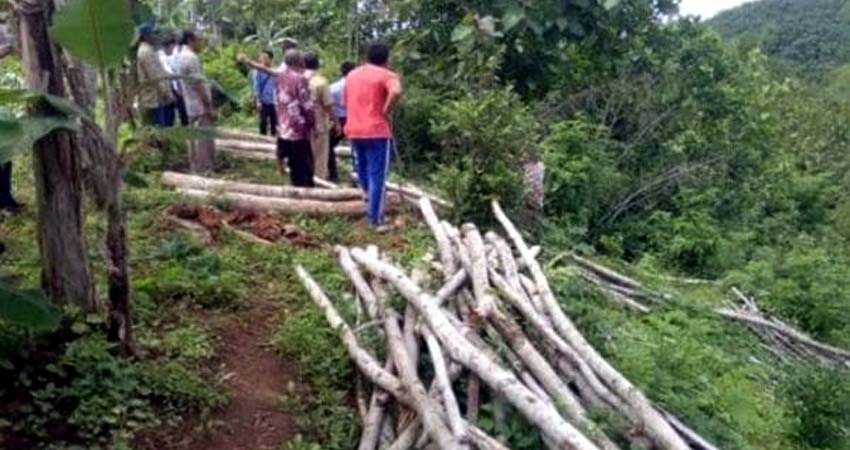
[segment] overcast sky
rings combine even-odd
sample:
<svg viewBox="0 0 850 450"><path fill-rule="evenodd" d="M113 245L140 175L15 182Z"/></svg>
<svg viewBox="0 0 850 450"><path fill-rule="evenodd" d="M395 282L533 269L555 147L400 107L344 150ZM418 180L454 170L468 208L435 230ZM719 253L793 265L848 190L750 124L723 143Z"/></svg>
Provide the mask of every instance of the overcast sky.
<svg viewBox="0 0 850 450"><path fill-rule="evenodd" d="M732 8L741 4L749 2L747 0L682 0L680 4L680 11L682 15L690 14L702 16L706 20L721 11Z"/></svg>

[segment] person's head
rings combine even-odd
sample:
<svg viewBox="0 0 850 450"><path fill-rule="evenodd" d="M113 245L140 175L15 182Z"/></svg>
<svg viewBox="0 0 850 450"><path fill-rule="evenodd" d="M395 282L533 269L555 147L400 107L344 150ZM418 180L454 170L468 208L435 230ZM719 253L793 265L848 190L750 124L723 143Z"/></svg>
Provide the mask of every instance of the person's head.
<svg viewBox="0 0 850 450"><path fill-rule="evenodd" d="M284 58L284 62L288 68L298 71L303 71L305 67L304 66L304 58L302 52L297 49L291 49L285 52Z"/></svg>
<svg viewBox="0 0 850 450"><path fill-rule="evenodd" d="M172 54L176 46L177 42L176 38L170 33L163 37L162 42L162 48L164 52L168 55Z"/></svg>
<svg viewBox="0 0 850 450"><path fill-rule="evenodd" d="M204 42L202 37L199 34L192 30L185 30L182 37L181 44L189 48L196 53L202 51Z"/></svg>
<svg viewBox="0 0 850 450"><path fill-rule="evenodd" d="M388 65L390 56L390 51L389 47L381 43L374 43L369 46L367 54L367 61L371 64L379 66L384 66Z"/></svg>
<svg viewBox="0 0 850 450"><path fill-rule="evenodd" d="M139 42L141 42L149 44L153 44L155 39L155 25L151 22L145 22L139 26L138 30L139 38Z"/></svg>
<svg viewBox="0 0 850 450"><path fill-rule="evenodd" d="M265 50L260 53L260 57L259 60L261 64L269 68L272 64L274 56L273 52L270 50Z"/></svg>
<svg viewBox="0 0 850 450"><path fill-rule="evenodd" d="M348 74L356 68L356 64L350 61L346 61L341 64L340 69L340 73L343 78L347 77Z"/></svg>
<svg viewBox="0 0 850 450"><path fill-rule="evenodd" d="M287 38L283 39L281 46L284 54L290 50L297 49L298 49L299 46L298 41L292 38Z"/></svg>
<svg viewBox="0 0 850 450"><path fill-rule="evenodd" d="M305 69L314 71L319 70L320 66L320 60L317 54L310 52L304 53L304 63Z"/></svg>

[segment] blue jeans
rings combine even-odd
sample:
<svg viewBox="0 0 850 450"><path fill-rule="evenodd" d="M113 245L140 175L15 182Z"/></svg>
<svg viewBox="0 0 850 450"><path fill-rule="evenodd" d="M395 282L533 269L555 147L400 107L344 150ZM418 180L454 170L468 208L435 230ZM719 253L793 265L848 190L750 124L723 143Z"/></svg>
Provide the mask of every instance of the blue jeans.
<svg viewBox="0 0 850 450"><path fill-rule="evenodd" d="M370 226L375 227L383 223L384 204L386 199L386 192L385 183L388 176L390 163L392 159L393 139L351 139L355 166L360 186L367 196L368 206L368 220Z"/></svg>
<svg viewBox="0 0 850 450"><path fill-rule="evenodd" d="M156 124L157 126L165 128L174 126L177 112L175 103L170 104L158 107L156 111Z"/></svg>

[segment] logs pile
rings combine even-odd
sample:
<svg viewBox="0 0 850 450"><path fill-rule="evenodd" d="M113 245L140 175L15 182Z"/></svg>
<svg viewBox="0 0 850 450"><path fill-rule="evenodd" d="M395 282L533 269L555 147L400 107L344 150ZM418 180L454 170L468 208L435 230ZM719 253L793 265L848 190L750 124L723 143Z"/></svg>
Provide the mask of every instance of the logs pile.
<svg viewBox="0 0 850 450"><path fill-rule="evenodd" d="M743 323L755 333L761 340L765 348L783 361L801 361L836 369L850 370L850 351L825 344L817 341L778 318L761 311L755 301L736 288L732 288L733 293L739 302L729 307L718 309L717 313L726 318Z"/></svg>
<svg viewBox="0 0 850 450"><path fill-rule="evenodd" d="M164 172L161 179L165 185L176 187L178 192L187 197L200 200L220 199L229 202L242 209L273 211L288 214L304 214L312 216L325 216L336 215L357 217L365 214L365 205L361 191L353 188L323 189L273 185L263 185L222 180L172 172ZM390 210L400 204L398 197L390 196L387 203Z"/></svg>
<svg viewBox="0 0 850 450"><path fill-rule="evenodd" d="M648 313L651 309L641 301L650 299L657 294L651 293L640 282L606 267L572 253L570 257L574 262L580 276L585 280L607 294L615 302L629 309L642 313Z"/></svg>
<svg viewBox="0 0 850 450"><path fill-rule="evenodd" d="M850 351L819 342L777 317L761 311L755 301L736 288L732 288L732 293L737 301L726 307L716 309L712 312L723 318L744 324L759 337L764 348L779 359L786 362L795 361L819 365L828 368L850 370ZM660 294L649 292L642 283L609 268L576 255L570 254L582 278L604 292L614 301L632 310L643 313L649 313L651 309L640 300L660 298ZM697 284L690 280L684 280L689 284ZM698 280L699 284L704 284L709 282Z"/></svg>
<svg viewBox="0 0 850 450"><path fill-rule="evenodd" d="M276 142L274 138L230 129L219 129L218 138L215 142L217 151L224 153L236 158L272 161L276 160ZM386 187L388 192L394 193L405 199L414 203L423 198L427 198L436 205L443 208L452 208L452 203L409 183L399 183L387 182ZM350 156L352 152L349 146L338 146L335 150L337 156ZM324 188L335 189L340 187L323 179L316 178L316 184ZM356 183L356 174L352 174L352 176Z"/></svg>
<svg viewBox="0 0 850 450"><path fill-rule="evenodd" d="M541 447L563 450L614 450L634 444L668 450L715 449L688 427L655 405L591 346L561 308L534 253L496 202L493 209L509 240L493 232L483 234L470 223L459 228L439 219L427 198L419 202L425 221L435 237L440 262L425 261L424 268L407 272L380 254L377 248L336 248L340 265L357 294L356 308L369 322L355 328L347 324L315 280L300 265L295 269L307 292L323 312L330 326L337 331L360 374L372 384L371 398L359 401L364 426L358 450L427 448L500 450L508 448L505 440L488 434L476 425L484 403L491 405L497 422L509 408L522 415L539 437ZM624 429L607 433L590 412L601 411L626 423ZM379 360L382 348L372 352L362 343L375 341L361 336L368 332L375 333L386 350L386 361ZM399 294L407 303L399 305L394 294Z"/></svg>

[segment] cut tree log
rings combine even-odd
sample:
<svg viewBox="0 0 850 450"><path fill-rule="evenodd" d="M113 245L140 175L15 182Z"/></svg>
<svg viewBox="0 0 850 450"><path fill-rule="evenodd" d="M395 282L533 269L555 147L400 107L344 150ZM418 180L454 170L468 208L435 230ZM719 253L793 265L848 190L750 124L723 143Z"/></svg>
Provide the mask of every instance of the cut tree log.
<svg viewBox="0 0 850 450"><path fill-rule="evenodd" d="M465 237L465 241L458 243L465 246L469 255L470 263L468 270L471 276L473 290L477 305L476 312L479 316L485 318L490 316L496 310L496 300L490 292L487 267L486 252L483 240L475 225L467 224L462 227Z"/></svg>
<svg viewBox="0 0 850 450"><path fill-rule="evenodd" d="M276 154L259 151L247 151L229 148L227 147L217 147L217 152L226 154L234 158L267 161L276 161L277 159Z"/></svg>
<svg viewBox="0 0 850 450"><path fill-rule="evenodd" d="M459 450L467 447L461 445L458 435L453 435L441 417L440 409L427 393L417 376L415 367L411 366L411 357L407 352L403 337L396 314L390 309L386 308L387 312L384 321L388 344L403 385L413 400L415 408L429 437L435 441L442 450Z"/></svg>
<svg viewBox="0 0 850 450"><path fill-rule="evenodd" d="M433 208L431 201L427 198L421 198L419 201L419 207L427 224L435 238L439 252L442 265L442 270L445 276L452 276L457 270L457 266L453 251L451 242L445 232Z"/></svg>
<svg viewBox="0 0 850 450"><path fill-rule="evenodd" d="M271 136L265 136L254 133L248 132L242 130L225 128L217 128L217 134L221 139L239 141L245 141L275 144L277 139Z"/></svg>
<svg viewBox="0 0 850 450"><path fill-rule="evenodd" d="M452 431L456 437L463 436L466 432L456 397L452 388L443 352L439 343L430 331L426 330L424 338L433 363L435 374L435 382L441 394L449 425Z"/></svg>
<svg viewBox="0 0 850 450"><path fill-rule="evenodd" d="M162 178L163 183L169 186L206 191L239 193L265 197L302 199L328 201L362 201L362 192L356 189L326 189L297 187L285 185L268 185L256 184L210 178L173 172L163 172Z"/></svg>
<svg viewBox="0 0 850 450"><path fill-rule="evenodd" d="M399 292L415 306L420 314L454 360L476 373L483 381L513 404L530 422L538 426L541 432L565 449L586 450L599 448L578 430L562 418L554 407L546 403L521 383L513 374L487 358L468 341L462 335L451 323L436 303L434 297L426 294L402 272L390 265L370 257L361 249L354 249L351 253L353 258L371 272L396 286Z"/></svg>
<svg viewBox="0 0 850 450"><path fill-rule="evenodd" d="M644 394L604 359L588 342L563 311L553 293L546 277L540 265L533 257L521 234L503 211L497 201L492 203L494 213L526 263L540 292L544 305L556 330L594 371L634 412L630 416L640 420L639 424L658 446L666 450L689 450L688 446L681 437L654 407Z"/></svg>
<svg viewBox="0 0 850 450"><path fill-rule="evenodd" d="M365 214L365 204L361 201L332 202L313 200L302 200L264 197L237 193L215 193L199 190L178 188L178 192L187 197L200 200L221 200L231 203L239 208L248 209L273 211L288 214L302 214L310 216L342 216L357 217ZM390 203L389 207L394 207L398 203Z"/></svg>
<svg viewBox="0 0 850 450"><path fill-rule="evenodd" d="M634 291L639 291L643 289L643 284L629 277L614 271L594 262L580 256L572 252L570 256L578 265L594 273L601 278L618 285L626 287Z"/></svg>
<svg viewBox="0 0 850 450"><path fill-rule="evenodd" d="M737 308L720 308L715 311L722 317L747 324L770 346L780 353L784 353L797 359L815 362L824 366L841 368L846 370L850 369L850 351L819 342L776 317L772 317L759 309L755 301L743 294L740 290L733 288L733 292L743 305Z"/></svg>
<svg viewBox="0 0 850 450"><path fill-rule="evenodd" d="M217 148L226 148L237 151L246 151L276 155L277 147L275 143L256 142L240 140L216 139L215 142Z"/></svg>
<svg viewBox="0 0 850 450"><path fill-rule="evenodd" d="M348 353L362 374L368 378L377 386L386 391L403 403L411 407L415 407L413 398L409 395L402 382L394 375L386 370L366 351L360 346L353 332L341 317L320 287L302 266L296 265L295 270L297 275L308 294L324 314L331 328L338 332ZM466 421L467 438L481 450L509 450L503 445L472 424ZM411 438L410 434L405 431L398 439ZM411 431L414 442L417 435L415 427ZM410 448L402 445L399 449Z"/></svg>
<svg viewBox="0 0 850 450"><path fill-rule="evenodd" d="M598 426L588 419L587 414L585 410L556 372L525 335L518 324L499 311L494 311L489 318L495 329L500 333L522 363L539 383L548 396L554 401L556 407L564 412L568 419L586 433L600 448L608 450L619 450L618 446L611 441Z"/></svg>
<svg viewBox="0 0 850 450"><path fill-rule="evenodd" d="M265 161L277 161L277 158L275 154L266 152L241 150L225 147L215 149L219 152L227 154L232 157L240 159L245 159ZM316 177L315 176L314 181L316 186L328 189L338 189L342 188L338 184ZM288 173L288 168L284 170Z"/></svg>
<svg viewBox="0 0 850 450"><path fill-rule="evenodd" d="M417 203L420 199L425 198L431 201L432 203L441 207L450 209L454 206L452 203L413 185L408 183L403 184L399 184L387 181L385 184L386 189L391 192L394 192L400 195L404 198L408 198ZM358 177L356 173L352 172L350 177L356 182L358 181Z"/></svg>

